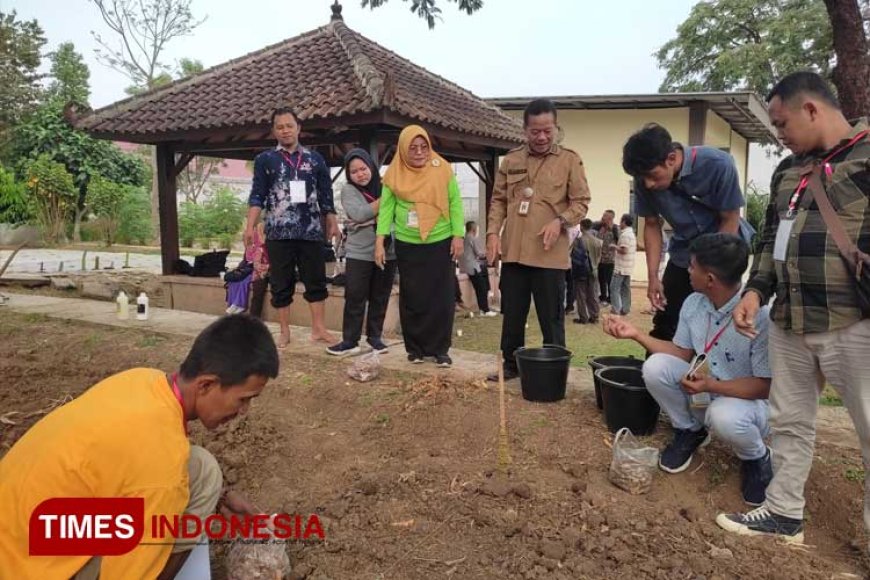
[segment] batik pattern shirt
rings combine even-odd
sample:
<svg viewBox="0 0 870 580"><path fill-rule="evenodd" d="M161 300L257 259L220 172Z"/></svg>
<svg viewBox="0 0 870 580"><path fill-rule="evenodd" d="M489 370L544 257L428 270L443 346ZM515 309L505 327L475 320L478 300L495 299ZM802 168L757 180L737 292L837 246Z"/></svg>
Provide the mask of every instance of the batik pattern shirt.
<svg viewBox="0 0 870 580"><path fill-rule="evenodd" d="M263 208L267 240L292 240L325 241L322 219L326 214L335 213L332 185L329 167L320 153L301 147L291 153L279 147L266 151L256 157L252 187L248 202L249 206ZM291 203L291 182L299 180L305 183L306 202L302 203Z"/></svg>

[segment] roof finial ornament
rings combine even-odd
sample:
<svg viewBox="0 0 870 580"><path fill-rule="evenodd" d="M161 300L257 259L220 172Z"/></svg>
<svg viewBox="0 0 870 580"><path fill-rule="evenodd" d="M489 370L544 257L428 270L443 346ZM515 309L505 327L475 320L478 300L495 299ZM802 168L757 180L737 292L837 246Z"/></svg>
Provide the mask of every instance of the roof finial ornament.
<svg viewBox="0 0 870 580"><path fill-rule="evenodd" d="M342 10L342 7L338 0L335 0L331 7L332 12L331 21L343 21L343 18L341 14Z"/></svg>

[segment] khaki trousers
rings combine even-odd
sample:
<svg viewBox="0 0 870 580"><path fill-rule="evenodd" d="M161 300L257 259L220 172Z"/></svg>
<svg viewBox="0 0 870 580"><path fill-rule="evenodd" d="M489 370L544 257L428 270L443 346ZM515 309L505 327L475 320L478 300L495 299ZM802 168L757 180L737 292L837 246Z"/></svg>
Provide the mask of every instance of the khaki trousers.
<svg viewBox="0 0 870 580"><path fill-rule="evenodd" d="M775 514L797 519L803 519L805 505L804 488L813 460L816 429L815 425L819 394L826 380L836 389L852 419L861 445L865 474L870 474L870 320L863 320L841 330L802 335L783 330L774 324L770 324L770 359L773 378L769 400L774 477L767 490L766 505ZM870 480L865 475L864 524L870 532Z"/></svg>
<svg viewBox="0 0 870 580"><path fill-rule="evenodd" d="M202 447L191 445L188 467L189 475L189 501L184 513L198 516L202 520L214 513L222 491L222 474L217 461L213 455ZM100 572L101 557L93 557L71 580L98 580ZM201 537L197 539L182 540L178 541L173 548L172 554L192 550L196 544L205 538Z"/></svg>

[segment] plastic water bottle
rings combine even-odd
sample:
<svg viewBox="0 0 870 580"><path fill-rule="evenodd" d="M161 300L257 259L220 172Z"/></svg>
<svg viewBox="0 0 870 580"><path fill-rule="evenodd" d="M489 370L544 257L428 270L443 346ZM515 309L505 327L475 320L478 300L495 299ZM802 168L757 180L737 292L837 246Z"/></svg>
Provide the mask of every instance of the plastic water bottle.
<svg viewBox="0 0 870 580"><path fill-rule="evenodd" d="M118 319L123 320L127 320L129 317L129 298L123 290L118 293L116 300L116 315Z"/></svg>
<svg viewBox="0 0 870 580"><path fill-rule="evenodd" d="M149 300L145 292L141 292L137 299L137 312L136 316L137 320L148 320L150 315Z"/></svg>

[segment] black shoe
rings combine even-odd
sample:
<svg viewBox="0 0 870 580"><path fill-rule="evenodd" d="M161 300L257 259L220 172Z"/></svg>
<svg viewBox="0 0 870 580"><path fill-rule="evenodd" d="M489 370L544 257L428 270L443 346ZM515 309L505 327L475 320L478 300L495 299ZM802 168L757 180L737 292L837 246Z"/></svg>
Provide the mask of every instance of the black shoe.
<svg viewBox="0 0 870 580"><path fill-rule="evenodd" d="M503 375L505 381L514 379L518 377L519 373L517 369L509 368L505 367L503 370ZM498 372L491 374L487 376L487 381L492 382L498 382Z"/></svg>
<svg viewBox="0 0 870 580"><path fill-rule="evenodd" d="M663 450L659 462L659 467L664 471L671 473L678 473L687 469L692 459L694 452L699 448L709 443L709 435L705 427L697 431L674 429L674 437L671 443Z"/></svg>
<svg viewBox="0 0 870 580"><path fill-rule="evenodd" d="M585 324L589 323L587 321L583 321L578 318L576 318L572 321L576 324Z"/></svg>
<svg viewBox="0 0 870 580"><path fill-rule="evenodd" d="M386 344L382 340L379 336L375 338L368 338L367 340L368 344L372 347L372 349L380 354L384 354L388 353L388 348Z"/></svg>
<svg viewBox="0 0 870 580"><path fill-rule="evenodd" d="M448 368L452 366L452 360L449 355L443 354L445 355L436 355L435 360L437 367Z"/></svg>
<svg viewBox="0 0 870 580"><path fill-rule="evenodd" d="M566 306L565 309L565 313L572 313L574 310L573 304L572 306Z"/></svg>
<svg viewBox="0 0 870 580"><path fill-rule="evenodd" d="M356 354L360 352L359 346L345 341L344 341L326 348L327 353L336 356L344 357Z"/></svg>
<svg viewBox="0 0 870 580"><path fill-rule="evenodd" d="M771 513L767 507L763 506L746 513L720 514L716 517L716 523L725 530L739 534L752 536L761 535L773 535L789 543L803 543L804 537L802 520L790 518Z"/></svg>
<svg viewBox="0 0 870 580"><path fill-rule="evenodd" d="M416 354L408 354L407 359L410 363L415 364L421 364L424 362L424 358L422 355Z"/></svg>
<svg viewBox="0 0 870 580"><path fill-rule="evenodd" d="M743 499L748 505L756 507L762 505L765 500L766 489L773 477L773 473L770 450L767 450L764 457L754 460L747 460L741 461L741 488Z"/></svg>

